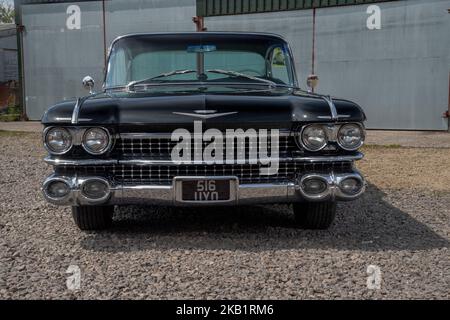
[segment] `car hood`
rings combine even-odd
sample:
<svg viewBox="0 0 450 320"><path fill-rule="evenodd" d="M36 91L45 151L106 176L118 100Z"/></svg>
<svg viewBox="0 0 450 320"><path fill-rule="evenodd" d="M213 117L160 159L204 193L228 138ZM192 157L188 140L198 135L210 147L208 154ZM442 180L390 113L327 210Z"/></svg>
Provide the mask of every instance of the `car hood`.
<svg viewBox="0 0 450 320"><path fill-rule="evenodd" d="M171 130L175 128L190 128L195 121L202 121L204 129L209 127L221 129L226 128L273 128L286 129L299 122L330 122L332 118L332 111L329 104L323 97L307 93L303 91L284 90L269 90L261 92L253 92L226 94L199 93L195 94L145 95L141 94L109 95L103 94L87 99L80 108L77 125L87 126L96 125L116 125L123 130L132 131L153 130L164 131ZM44 115L42 121L43 125L70 124L76 101L64 101L50 108ZM350 101L333 98L339 121L365 121L365 114L358 105Z"/></svg>

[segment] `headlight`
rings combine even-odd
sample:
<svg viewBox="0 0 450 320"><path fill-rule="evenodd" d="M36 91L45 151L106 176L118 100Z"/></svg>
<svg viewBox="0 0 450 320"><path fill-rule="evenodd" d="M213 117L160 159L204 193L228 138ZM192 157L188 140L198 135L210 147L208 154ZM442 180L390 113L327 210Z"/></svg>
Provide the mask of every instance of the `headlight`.
<svg viewBox="0 0 450 320"><path fill-rule="evenodd" d="M83 136L82 145L87 152L91 154L97 155L105 153L109 148L110 144L110 140L109 133L105 129L99 128L91 128L86 130Z"/></svg>
<svg viewBox="0 0 450 320"><path fill-rule="evenodd" d="M339 186L342 192L348 195L352 195L356 194L361 191L361 190L363 186L363 182L359 179L353 178L354 177L349 177L340 182Z"/></svg>
<svg viewBox="0 0 450 320"><path fill-rule="evenodd" d="M46 133L44 139L44 144L47 150L52 154L58 155L63 154L67 152L71 149L72 145L72 136L68 130L63 128L50 128Z"/></svg>
<svg viewBox="0 0 450 320"><path fill-rule="evenodd" d="M338 143L341 148L345 150L352 151L356 150L361 147L364 141L365 134L364 133L364 129L358 124L345 124L339 129L337 137Z"/></svg>
<svg viewBox="0 0 450 320"><path fill-rule="evenodd" d="M300 137L301 143L304 148L309 151L318 151L322 149L326 146L328 141L327 138L327 134L323 126L319 125L309 125L303 129Z"/></svg>
<svg viewBox="0 0 450 320"><path fill-rule="evenodd" d="M64 197L69 194L70 190L70 188L66 181L56 180L51 182L46 186L45 193L51 198L55 199L59 199Z"/></svg>

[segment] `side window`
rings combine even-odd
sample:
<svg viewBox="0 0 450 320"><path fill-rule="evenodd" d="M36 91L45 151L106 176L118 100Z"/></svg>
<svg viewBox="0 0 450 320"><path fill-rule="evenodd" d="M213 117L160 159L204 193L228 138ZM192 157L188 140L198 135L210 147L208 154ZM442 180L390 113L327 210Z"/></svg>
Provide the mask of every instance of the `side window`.
<svg viewBox="0 0 450 320"><path fill-rule="evenodd" d="M124 49L119 49L113 57L108 66L109 70L108 71L109 78L108 81L112 87L113 86L126 85L128 76L127 73L127 68L126 55Z"/></svg>
<svg viewBox="0 0 450 320"><path fill-rule="evenodd" d="M289 78L288 71L286 63L286 58L282 48L278 47L277 47L272 50L272 51L270 59L271 75L272 78L276 80L282 81L283 83L288 84L289 82Z"/></svg>

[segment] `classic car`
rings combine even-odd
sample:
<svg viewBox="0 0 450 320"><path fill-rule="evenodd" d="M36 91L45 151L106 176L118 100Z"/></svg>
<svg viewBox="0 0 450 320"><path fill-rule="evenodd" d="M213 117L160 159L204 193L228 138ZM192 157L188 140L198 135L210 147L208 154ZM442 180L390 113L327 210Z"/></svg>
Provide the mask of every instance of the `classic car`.
<svg viewBox="0 0 450 320"><path fill-rule="evenodd" d="M365 113L356 103L301 89L298 82L292 52L287 42L278 35L261 33L196 32L192 33L159 33L126 35L115 39L110 47L102 90L95 92L93 79L88 76L82 80L90 95L70 101L64 101L49 108L42 119L44 145L49 154L44 160L54 168L54 172L43 182L42 190L46 200L55 205L71 206L75 223L83 230L105 229L112 224L114 206L130 205L175 206L226 206L285 203L293 207L293 226L312 229L327 229L335 217L337 202L358 199L365 190L366 182L353 164L364 156L359 150L365 139Z"/></svg>

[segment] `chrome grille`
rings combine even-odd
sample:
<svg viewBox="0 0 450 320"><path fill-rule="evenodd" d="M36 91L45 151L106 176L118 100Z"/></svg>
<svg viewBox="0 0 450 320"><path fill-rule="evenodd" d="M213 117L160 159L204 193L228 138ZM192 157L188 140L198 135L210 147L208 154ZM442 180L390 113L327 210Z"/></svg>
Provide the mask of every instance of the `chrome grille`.
<svg viewBox="0 0 450 320"><path fill-rule="evenodd" d="M125 158L148 158L162 160L170 160L172 150L177 143L176 141L171 141L170 137L145 136L143 137L136 137L130 138L124 137L117 139L115 147L115 152ZM279 140L279 154L282 158L290 155L294 152L298 150L294 137L287 135L280 135ZM249 152L249 144L247 139L244 148L236 143L234 152L235 156L241 148L245 151L245 157L248 158ZM203 141L203 149L212 142L207 142ZM191 146L192 154L194 149L194 143L192 140ZM270 144L268 144L268 150L270 153Z"/></svg>
<svg viewBox="0 0 450 320"><path fill-rule="evenodd" d="M228 165L224 164L208 165L204 164L200 165L121 165L95 166L62 166L57 168L58 173L64 175L72 175L76 174L90 176L95 175L108 177L114 180L117 184L130 185L171 185L174 177L181 176L237 176L241 184L258 183L271 183L291 181L295 178L296 174L311 172L319 173L332 171L337 172L344 172L349 170L352 166L351 162L328 163L309 163L290 161L280 162L278 173L274 175L266 176L260 175L260 168L264 166L258 164Z"/></svg>

